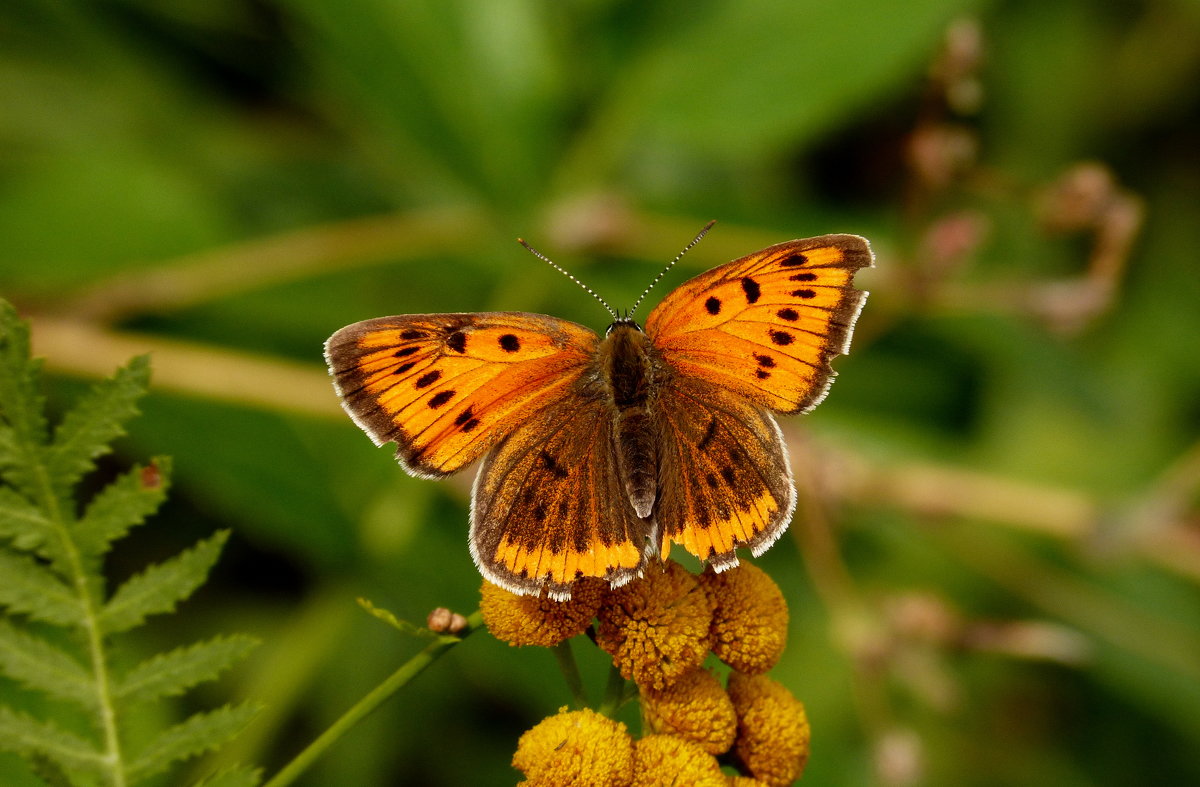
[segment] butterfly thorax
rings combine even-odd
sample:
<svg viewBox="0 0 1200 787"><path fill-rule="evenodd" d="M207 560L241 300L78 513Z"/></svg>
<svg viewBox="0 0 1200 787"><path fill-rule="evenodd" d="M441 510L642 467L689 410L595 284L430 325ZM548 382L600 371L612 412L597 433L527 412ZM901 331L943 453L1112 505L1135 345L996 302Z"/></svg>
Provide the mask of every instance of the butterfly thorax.
<svg viewBox="0 0 1200 787"><path fill-rule="evenodd" d="M607 335L600 345L599 354L602 361L602 375L611 394L613 404L619 409L644 406L648 397L654 373L652 357L653 347L645 333L632 322L618 322L611 326Z"/></svg>
<svg viewBox="0 0 1200 787"><path fill-rule="evenodd" d="M602 378L614 409L612 437L616 451L618 469L631 504L639 516L644 519L651 515L656 498L658 473L652 412L651 393L659 388L664 370L657 351L645 333L631 321L619 321L611 326L598 351Z"/></svg>

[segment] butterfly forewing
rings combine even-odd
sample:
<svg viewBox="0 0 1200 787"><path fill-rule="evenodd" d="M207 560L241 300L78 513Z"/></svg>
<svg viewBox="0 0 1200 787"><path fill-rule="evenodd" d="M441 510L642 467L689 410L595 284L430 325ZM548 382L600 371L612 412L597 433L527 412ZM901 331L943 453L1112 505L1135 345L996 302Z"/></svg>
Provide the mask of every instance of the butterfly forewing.
<svg viewBox="0 0 1200 787"><path fill-rule="evenodd" d="M345 409L378 446L395 440L398 458L407 471L420 476L439 476L454 472L473 461L524 420L527 412L562 398L592 358L599 337L581 325L545 316L511 312L411 315L380 318L353 324L338 331L326 342L326 358Z"/></svg>
<svg viewBox="0 0 1200 787"><path fill-rule="evenodd" d="M854 235L831 235L779 244L718 267L696 277L670 293L648 318L646 330L665 359L682 374L720 385L776 412L791 413L809 410L821 401L834 374L829 359L847 351L853 326L867 294L852 287L853 273L872 262L868 241Z"/></svg>

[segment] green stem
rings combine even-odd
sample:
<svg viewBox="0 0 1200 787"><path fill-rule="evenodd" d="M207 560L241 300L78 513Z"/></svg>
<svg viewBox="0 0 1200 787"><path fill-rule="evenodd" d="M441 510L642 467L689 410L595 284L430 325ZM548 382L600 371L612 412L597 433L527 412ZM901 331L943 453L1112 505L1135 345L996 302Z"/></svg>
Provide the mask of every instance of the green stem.
<svg viewBox="0 0 1200 787"><path fill-rule="evenodd" d="M104 648L104 636L99 619L102 600L96 597L94 586L89 583L84 560L72 536L67 508L54 489L44 464L33 450L29 459L36 471L37 490L41 498L41 505L53 525L61 545L65 568L77 593L82 612L80 623L84 633L95 684L97 721L104 737L104 752L100 760L106 783L114 787L126 787L125 767L112 695L111 677Z"/></svg>
<svg viewBox="0 0 1200 787"><path fill-rule="evenodd" d="M626 681L614 664L610 669L602 701L598 711L602 714L610 718L614 717L617 712L627 699L626 694Z"/></svg>
<svg viewBox="0 0 1200 787"><path fill-rule="evenodd" d="M291 784L311 766L324 752L359 722L367 716L446 652L482 626L482 614L478 610L467 617L468 625L460 637L441 636L409 660L347 711L262 787L280 787Z"/></svg>
<svg viewBox="0 0 1200 787"><path fill-rule="evenodd" d="M586 707L587 703L579 670L571 648L569 640L564 640L552 648L555 657L573 698L575 706L579 708Z"/></svg>

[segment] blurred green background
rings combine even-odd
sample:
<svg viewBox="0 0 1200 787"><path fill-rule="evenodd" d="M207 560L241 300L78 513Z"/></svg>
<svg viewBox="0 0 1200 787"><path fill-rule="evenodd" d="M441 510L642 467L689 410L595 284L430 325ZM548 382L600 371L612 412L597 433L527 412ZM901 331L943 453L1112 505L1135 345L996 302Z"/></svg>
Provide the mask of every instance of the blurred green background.
<svg viewBox="0 0 1200 787"><path fill-rule="evenodd" d="M512 242L519 234L623 307L710 217L721 221L648 301L702 269L781 240L842 231L870 237L879 262L858 281L873 293L827 403L786 425L803 502L788 536L758 561L783 587L793 612L790 646L774 674L808 705L814 740L807 785L1200 784L1200 4L1194 0L914 2L406 0L7 0L0 8L0 293L30 318L60 406L87 380L149 349L157 386L101 476L156 453L175 456L177 476L167 508L116 550L109 568L114 581L227 525L235 534L210 584L177 615L149 627L127 658L225 631L252 632L265 642L238 673L181 701L181 711L250 696L269 707L221 757L276 768L424 643L383 627L353 603L359 595L416 622L435 606L474 610L480 581L466 549L469 474L441 484L410 479L341 414L321 363L322 341L345 323L393 313L507 309L549 313L603 329L608 319L589 297ZM505 785L519 778L508 764L520 733L570 700L548 651L512 649L480 634L454 650L325 757L303 784ZM589 646L576 648L597 697L605 666ZM33 784L5 754L0 783Z"/></svg>

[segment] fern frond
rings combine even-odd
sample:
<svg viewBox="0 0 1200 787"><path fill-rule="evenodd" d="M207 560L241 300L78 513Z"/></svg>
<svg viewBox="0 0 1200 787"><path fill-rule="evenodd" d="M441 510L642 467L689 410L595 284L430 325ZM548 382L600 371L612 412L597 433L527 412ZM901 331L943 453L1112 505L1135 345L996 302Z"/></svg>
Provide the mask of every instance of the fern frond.
<svg viewBox="0 0 1200 787"><path fill-rule="evenodd" d="M100 629L109 634L127 630L141 624L148 615L170 612L204 582L229 535L229 531L223 530L170 559L153 565L126 581L112 596L100 612Z"/></svg>
<svg viewBox="0 0 1200 787"><path fill-rule="evenodd" d="M219 637L158 655L134 667L116 686L116 696L124 702L147 701L183 693L187 689L202 682L213 679L247 655L259 643L256 639L241 634L225 637Z"/></svg>
<svg viewBox="0 0 1200 787"><path fill-rule="evenodd" d="M30 688L64 699L73 701L89 709L94 708L96 697L91 677L77 660L57 646L39 637L19 630L4 620L0 620L0 672Z"/></svg>
<svg viewBox="0 0 1200 787"><path fill-rule="evenodd" d="M55 430L53 439L45 453L45 463L50 481L60 493L67 494L75 483L94 466L94 460L109 451L109 442L125 433L123 424L137 413L136 402L148 387L150 371L148 355L133 358L128 365L119 369L114 376L98 383L74 405Z"/></svg>
<svg viewBox="0 0 1200 787"><path fill-rule="evenodd" d="M173 762L195 756L216 748L240 732L260 708L254 703L242 703L237 705L228 705L213 711L195 714L183 722L168 729L153 740L133 762L127 771L127 776L131 784L159 773Z"/></svg>
<svg viewBox="0 0 1200 787"><path fill-rule="evenodd" d="M37 447L45 444L48 432L47 422L44 413L44 398L40 393L36 384L41 364L30 359L28 326L20 319L11 305L0 299L0 477L33 499L38 482L34 468L41 458Z"/></svg>
<svg viewBox="0 0 1200 787"><path fill-rule="evenodd" d="M171 465L169 458L157 457L148 466L136 466L100 491L86 508L75 529L74 538L82 553L89 556L98 556L104 553L112 542L124 536L131 528L140 524L161 505L166 496Z"/></svg>
<svg viewBox="0 0 1200 787"><path fill-rule="evenodd" d="M52 724L36 720L31 717L0 706L0 750L5 750L27 757L42 756L66 770L95 770L102 759L102 753L89 742Z"/></svg>
<svg viewBox="0 0 1200 787"><path fill-rule="evenodd" d="M193 787L258 787L262 782L262 770L245 766L234 766L233 768L225 769L211 775L196 783Z"/></svg>
<svg viewBox="0 0 1200 787"><path fill-rule="evenodd" d="M213 748L238 731L256 710L250 706L228 707L192 718L167 730L132 762L125 749L128 728L142 726L126 712L131 702L161 699L219 674L249 650L252 641L245 637L218 638L146 660L119 681L114 680L109 651L110 635L140 625L148 615L172 610L204 581L229 534L223 531L184 552L133 577L105 600L102 560L114 542L152 513L164 499L169 462L163 458L128 472L93 497L78 516L74 485L123 430L147 384L150 369L145 358L136 358L108 380L98 384L60 421L51 438L38 388L39 364L29 359L29 331L7 303L0 305L0 611L64 629L69 637L45 637L18 619L0 619L0 673L39 693L71 702L83 710L72 729L94 729L95 741L0 704L0 749L15 752L29 761L32 771L52 786L99 785L124 786L139 778L157 773L175 761ZM248 785L244 769L227 777Z"/></svg>
<svg viewBox="0 0 1200 787"><path fill-rule="evenodd" d="M10 539L12 546L21 551L33 551L42 545L51 534L52 523L40 509L10 487L0 487L0 539Z"/></svg>
<svg viewBox="0 0 1200 787"><path fill-rule="evenodd" d="M71 588L47 566L25 555L15 554L8 550L0 549L0 576L3 580L0 584L0 607L7 607L10 613L24 614L34 619L50 623L73 626L81 623L83 611L80 601Z"/></svg>

